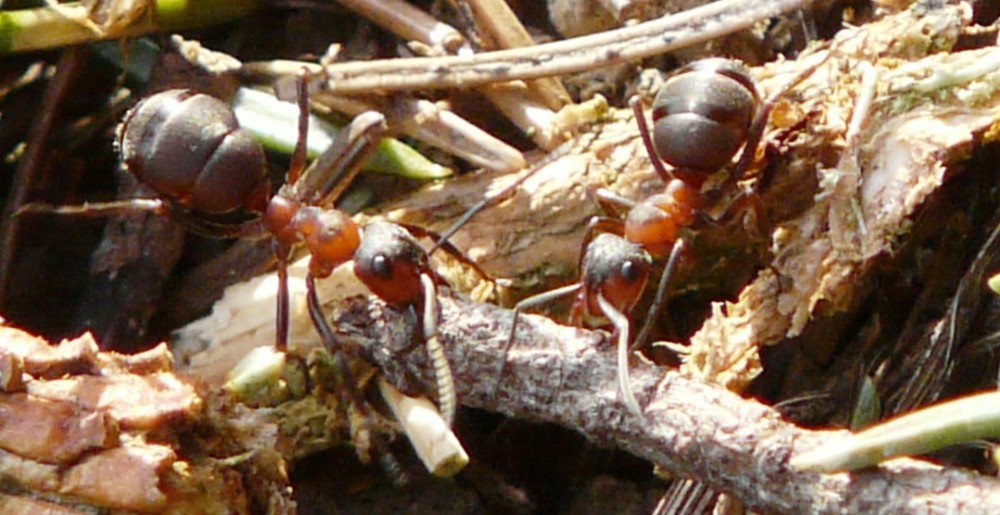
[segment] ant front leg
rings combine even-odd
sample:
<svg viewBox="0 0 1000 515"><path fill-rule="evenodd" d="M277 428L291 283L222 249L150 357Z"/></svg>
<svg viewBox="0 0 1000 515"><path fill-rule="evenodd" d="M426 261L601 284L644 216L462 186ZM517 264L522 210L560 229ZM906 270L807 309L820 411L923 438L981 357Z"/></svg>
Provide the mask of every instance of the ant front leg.
<svg viewBox="0 0 1000 515"><path fill-rule="evenodd" d="M685 248L685 244L683 239L677 239L674 244L663 272L652 304L649 309L646 319L640 331L631 347L633 351L642 348L645 344L659 315L662 310L666 297L666 288L669 282L678 259Z"/></svg>
<svg viewBox="0 0 1000 515"><path fill-rule="evenodd" d="M508 355L514 344L518 325L521 312L532 307L550 302L560 297L580 291L582 284L577 283L534 295L521 300L515 306L513 310L510 332L502 352L501 366L498 372L497 380L493 387L493 395L494 397L506 372L508 361Z"/></svg>
<svg viewBox="0 0 1000 515"><path fill-rule="evenodd" d="M288 347L290 304L288 282L288 263L293 245L297 239L293 225L297 210L297 203L281 202L284 198L275 198L269 202L264 215L265 222L274 236L272 243L278 267L278 288L276 304L275 349L279 352L286 352ZM287 180L296 181L306 161L308 118L308 90L307 86L308 72L302 72L298 78L298 104L299 112L298 137L287 175Z"/></svg>
<svg viewBox="0 0 1000 515"><path fill-rule="evenodd" d="M314 327L320 335L325 347L333 360L339 376L339 386L338 393L342 402L355 407L361 415L364 430L370 435L372 446L383 467L389 474L395 484L402 486L408 482L406 476L398 462L394 458L384 438L376 433L372 425L373 416L345 357L345 351L327 320L316 292L315 280L311 271L306 277L308 311Z"/></svg>
<svg viewBox="0 0 1000 515"><path fill-rule="evenodd" d="M339 211L319 207L333 203L374 151L377 143L387 130L384 117L377 113L363 113L354 119L331 146L304 171L308 122L308 72L301 72L298 78L299 135L287 175L288 181L268 203L263 215L263 224L274 238L275 255L277 259L279 281L276 318L276 348L281 351L287 350L289 309L288 276L287 268L292 247L303 239L312 254L311 272L324 278L334 266L349 260L357 246L360 238L358 229L347 215Z"/></svg>

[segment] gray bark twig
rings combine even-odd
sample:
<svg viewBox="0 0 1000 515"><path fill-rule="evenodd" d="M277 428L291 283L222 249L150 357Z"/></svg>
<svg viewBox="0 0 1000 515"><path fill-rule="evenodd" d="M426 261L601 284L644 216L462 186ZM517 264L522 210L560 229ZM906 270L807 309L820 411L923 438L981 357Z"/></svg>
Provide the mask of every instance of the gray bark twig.
<svg viewBox="0 0 1000 515"><path fill-rule="evenodd" d="M625 28L547 44L465 56L381 60L337 64L326 67L327 91L338 94L368 93L373 90L436 89L471 87L490 83L532 79L578 72L660 54L713 39L749 27L755 23L809 5L812 0L723 0L677 14Z"/></svg>
<svg viewBox="0 0 1000 515"><path fill-rule="evenodd" d="M652 461L679 476L695 477L717 489L732 493L753 509L794 513L930 511L987 513L1000 511L1000 480L961 470L943 468L913 459L898 459L866 471L828 475L793 471L786 465L791 456L845 436L844 432L803 430L783 420L775 410L718 386L644 363L632 364L632 385L650 423L631 417L617 396L614 348L601 333L561 326L541 317L525 316L503 377L497 378L511 321L511 311L446 296L441 297L442 316L439 331L454 372L460 403L514 416L555 423L579 431L599 444L614 445ZM382 369L388 380L405 390L428 389L432 376L423 352L411 345L413 327L408 318L378 302L354 298L338 306L333 323Z"/></svg>

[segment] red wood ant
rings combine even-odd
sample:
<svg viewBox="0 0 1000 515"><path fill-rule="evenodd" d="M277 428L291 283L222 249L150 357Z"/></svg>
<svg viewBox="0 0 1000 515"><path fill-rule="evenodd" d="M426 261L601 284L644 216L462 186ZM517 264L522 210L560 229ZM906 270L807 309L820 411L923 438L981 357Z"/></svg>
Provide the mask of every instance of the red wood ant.
<svg viewBox="0 0 1000 515"><path fill-rule="evenodd" d="M370 111L357 116L328 150L305 169L309 77L303 72L298 84L299 136L284 186L271 198L264 153L259 143L240 127L229 105L213 97L186 90L168 90L145 98L126 114L116 136L124 166L160 197L74 207L28 206L23 210L100 216L123 211L148 210L165 214L206 235L217 237L270 237L278 263L279 286L276 311L276 350L286 351L289 325L288 261L294 244L304 243L312 255L306 280L308 308L313 324L336 359L351 399L361 406L361 397L342 358L340 346L322 311L314 279L328 277L337 266L353 260L355 274L376 295L392 305L415 308L423 313L423 335L436 378L439 408L450 426L457 406L450 368L436 336L436 285L443 282L429 266L427 254L412 236L435 237L422 229L377 222L361 228L345 213L332 208L332 204L374 151L377 143L388 129L383 115ZM450 244L442 247L487 276Z"/></svg>
<svg viewBox="0 0 1000 515"><path fill-rule="evenodd" d="M628 211L625 219L595 218L591 222L584 240L580 283L525 299L517 304L508 347L512 344L519 312L528 306L547 301L556 296L579 291L569 322L579 324L581 305L586 313L601 313L613 324L618 340L618 384L623 402L630 412L641 418L643 413L629 386L628 373L628 313L641 296L652 259L668 259L654 299L641 331L630 348L638 348L644 343L664 302L666 288L675 266L685 249L685 242L697 228L699 221L711 217L704 210L725 201L723 213L736 204L727 198L754 158L769 115L778 97L818 68L818 63L808 68L762 105L756 86L747 69L739 62L718 57L695 62L678 70L664 83L653 102L653 131L647 124L638 97L633 97L630 102L643 143L654 168L665 184L665 190L637 203L604 190L596 191L598 202L610 212ZM741 157L733 168L725 167L742 147ZM611 243L608 233L623 236L622 243ZM642 275L634 275L640 262L645 262Z"/></svg>

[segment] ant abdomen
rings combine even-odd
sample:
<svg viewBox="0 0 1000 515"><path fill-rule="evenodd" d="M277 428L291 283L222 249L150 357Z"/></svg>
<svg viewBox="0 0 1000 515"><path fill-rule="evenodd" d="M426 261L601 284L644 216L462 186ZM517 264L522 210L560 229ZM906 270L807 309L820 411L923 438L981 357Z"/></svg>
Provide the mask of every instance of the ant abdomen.
<svg viewBox="0 0 1000 515"><path fill-rule="evenodd" d="M252 211L261 211L268 194L265 155L260 143L240 126L231 108L221 100L188 90L168 90L148 97L137 104L125 117L118 130L117 141L124 164L131 173L165 199L182 205L191 210L212 214L228 213L242 207Z"/></svg>
<svg viewBox="0 0 1000 515"><path fill-rule="evenodd" d="M719 57L697 61L679 70L664 83L653 101L653 141L659 158L678 169L709 173L715 172L727 164L746 141L759 104L759 95L748 70L739 62Z"/></svg>

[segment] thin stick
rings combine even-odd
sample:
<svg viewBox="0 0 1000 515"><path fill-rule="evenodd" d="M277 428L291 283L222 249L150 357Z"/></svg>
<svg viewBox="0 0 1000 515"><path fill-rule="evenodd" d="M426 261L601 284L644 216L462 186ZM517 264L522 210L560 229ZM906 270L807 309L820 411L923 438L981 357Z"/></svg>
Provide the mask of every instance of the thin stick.
<svg viewBox="0 0 1000 515"><path fill-rule="evenodd" d="M810 5L813 0L721 0L671 16L616 30L536 46L465 56L381 60L335 64L326 67L328 91L340 94L354 94L396 90L464 88L495 82L531 79L579 72L660 54L713 39L751 26L760 21Z"/></svg>
<svg viewBox="0 0 1000 515"><path fill-rule="evenodd" d="M141 212L164 213L165 209L163 201L159 199L145 199L137 198L103 202L85 202L80 205L54 205L46 203L35 202L24 204L15 212L14 216L20 216L28 214L47 214L90 217L104 217Z"/></svg>

